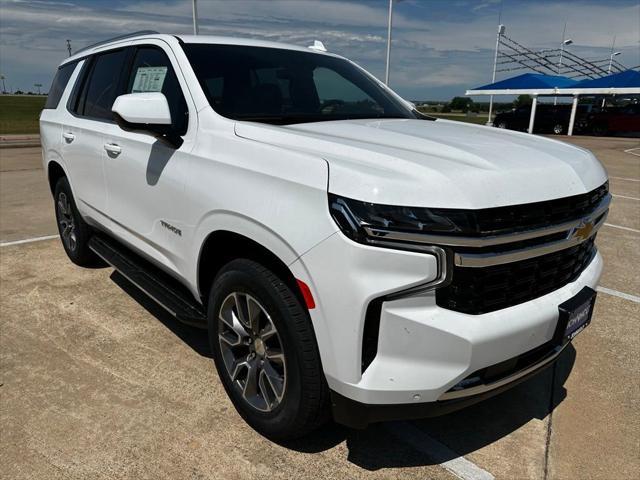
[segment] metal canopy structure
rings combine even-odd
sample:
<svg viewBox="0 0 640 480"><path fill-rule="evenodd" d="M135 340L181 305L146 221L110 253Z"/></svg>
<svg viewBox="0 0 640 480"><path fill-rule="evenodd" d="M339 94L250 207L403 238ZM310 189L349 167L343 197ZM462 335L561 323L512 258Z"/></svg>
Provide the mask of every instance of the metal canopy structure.
<svg viewBox="0 0 640 480"><path fill-rule="evenodd" d="M497 73L521 70L527 70L543 74L565 75L570 78L596 78L613 73L617 73L627 70L625 66L614 59L612 55L599 59L586 59L568 50L565 46L571 44L571 39L559 48L537 50L524 46L515 40L506 36L503 29L498 36L497 54L496 59Z"/></svg>
<svg viewBox="0 0 640 480"><path fill-rule="evenodd" d="M534 74L528 73L466 91L466 96L489 95L518 95L525 94L533 96L528 133L533 133L538 96L573 96L570 120L567 134L572 136L579 95L603 95L640 94L640 72L633 70L627 70L622 72L595 79L588 79L579 82L567 77L554 75Z"/></svg>

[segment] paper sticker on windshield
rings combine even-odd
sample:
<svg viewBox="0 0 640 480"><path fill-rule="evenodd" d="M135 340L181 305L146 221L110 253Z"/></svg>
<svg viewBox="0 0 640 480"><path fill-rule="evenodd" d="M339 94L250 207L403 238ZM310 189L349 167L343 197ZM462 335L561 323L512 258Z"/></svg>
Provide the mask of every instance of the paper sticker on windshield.
<svg viewBox="0 0 640 480"><path fill-rule="evenodd" d="M132 90L132 93L147 92L160 92L162 88L167 72L167 66L159 66L157 67L140 67L137 69Z"/></svg>

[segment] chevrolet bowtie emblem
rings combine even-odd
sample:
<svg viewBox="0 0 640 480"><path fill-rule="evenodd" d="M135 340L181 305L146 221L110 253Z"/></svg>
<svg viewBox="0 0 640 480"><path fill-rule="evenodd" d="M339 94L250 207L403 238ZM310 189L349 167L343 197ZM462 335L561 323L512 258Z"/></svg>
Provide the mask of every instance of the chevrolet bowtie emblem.
<svg viewBox="0 0 640 480"><path fill-rule="evenodd" d="M592 221L582 221L580 225L574 229L572 236L577 239L583 241L589 238L594 228L594 225Z"/></svg>

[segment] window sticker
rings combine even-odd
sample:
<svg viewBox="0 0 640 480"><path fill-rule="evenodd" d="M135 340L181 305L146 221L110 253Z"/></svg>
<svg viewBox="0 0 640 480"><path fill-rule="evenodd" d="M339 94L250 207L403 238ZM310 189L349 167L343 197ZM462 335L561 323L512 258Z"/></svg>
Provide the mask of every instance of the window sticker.
<svg viewBox="0 0 640 480"><path fill-rule="evenodd" d="M162 88L167 72L168 67L164 66L158 66L156 67L140 67L137 69L132 89L132 93L147 92L160 92Z"/></svg>

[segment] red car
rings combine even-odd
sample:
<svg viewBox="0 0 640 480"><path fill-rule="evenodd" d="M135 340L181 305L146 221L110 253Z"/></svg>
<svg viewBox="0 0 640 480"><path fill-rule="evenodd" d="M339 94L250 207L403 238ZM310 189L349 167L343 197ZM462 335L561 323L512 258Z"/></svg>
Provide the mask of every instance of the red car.
<svg viewBox="0 0 640 480"><path fill-rule="evenodd" d="M640 133L640 104L634 104L623 107L617 107L609 108L603 111L589 115L586 120L587 126L586 130L596 135L605 135L608 133L618 132L622 133L635 132Z"/></svg>

